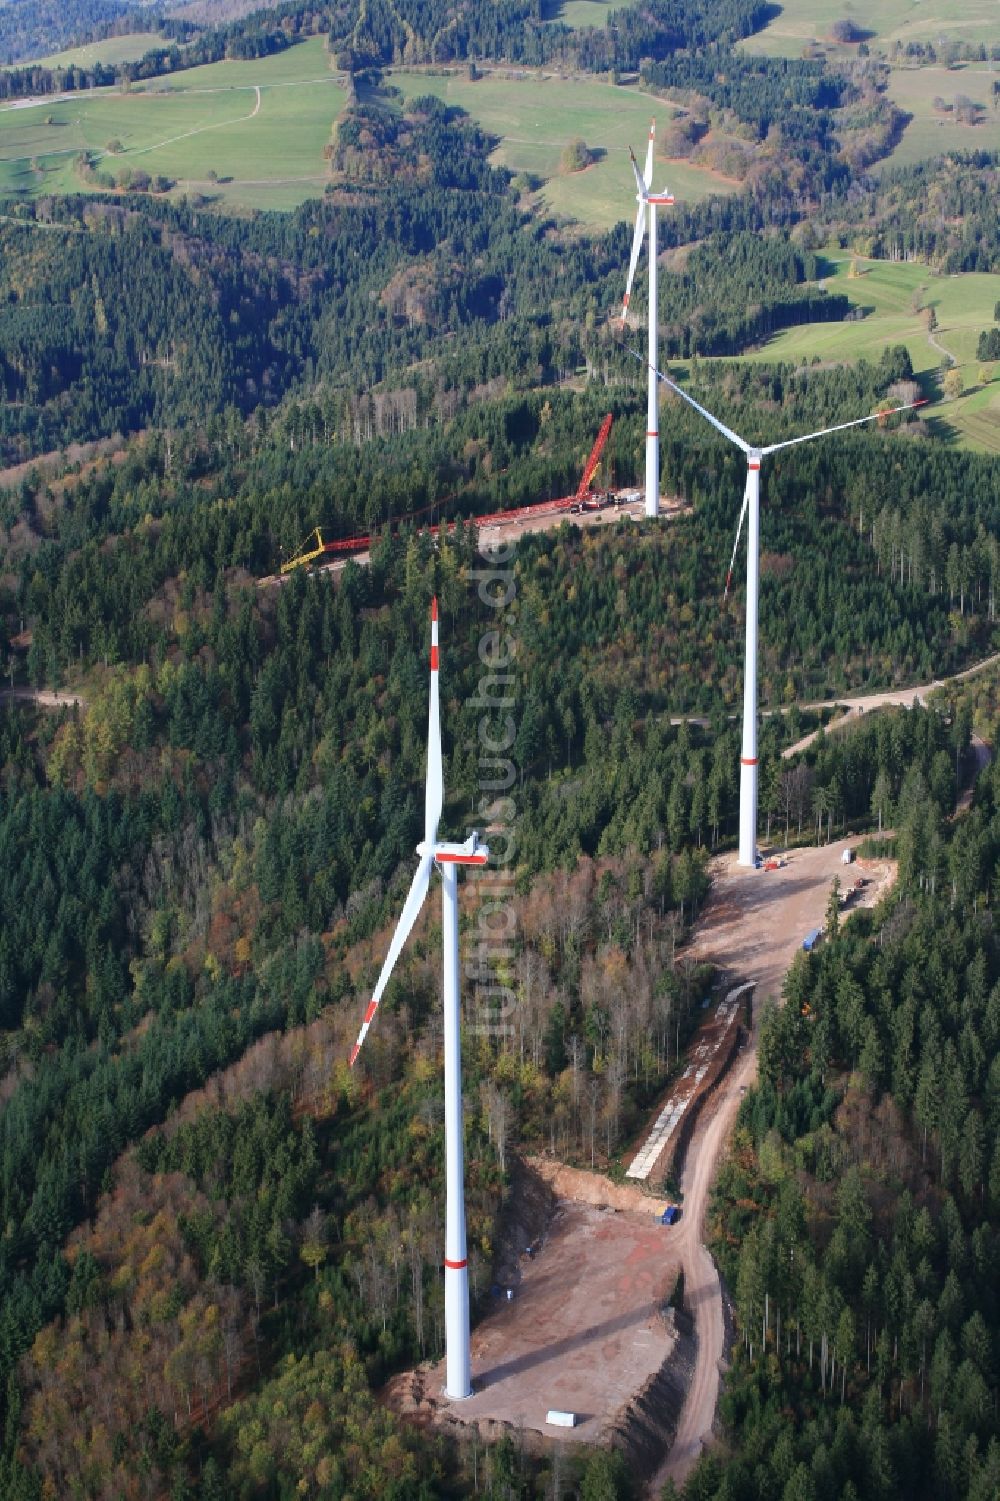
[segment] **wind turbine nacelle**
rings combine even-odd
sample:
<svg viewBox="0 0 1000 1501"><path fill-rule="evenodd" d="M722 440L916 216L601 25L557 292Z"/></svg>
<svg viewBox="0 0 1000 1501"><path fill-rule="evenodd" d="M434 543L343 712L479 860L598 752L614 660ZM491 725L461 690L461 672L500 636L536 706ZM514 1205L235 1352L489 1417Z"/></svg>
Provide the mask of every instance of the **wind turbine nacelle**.
<svg viewBox="0 0 1000 1501"><path fill-rule="evenodd" d="M430 852L437 864L456 864L478 866L485 866L489 859L489 848L480 842L478 831L473 831L464 843L453 843L441 842L429 847L424 840L417 847L417 853L422 856Z"/></svg>

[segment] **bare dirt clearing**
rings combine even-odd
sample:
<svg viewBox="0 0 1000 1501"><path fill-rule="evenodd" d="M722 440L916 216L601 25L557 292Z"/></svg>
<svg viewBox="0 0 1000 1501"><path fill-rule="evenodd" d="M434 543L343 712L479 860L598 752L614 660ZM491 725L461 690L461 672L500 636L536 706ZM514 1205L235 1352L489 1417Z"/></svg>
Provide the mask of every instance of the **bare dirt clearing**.
<svg viewBox="0 0 1000 1501"><path fill-rule="evenodd" d="M679 1340L672 1316L665 1308L679 1268L671 1231L655 1219L656 1200L602 1178L555 1164L535 1164L558 1189L585 1197L558 1198L541 1245L533 1257L523 1254L507 1301L505 1285L495 1306L472 1336L474 1396L458 1404L443 1398L444 1364L423 1368L390 1384L389 1402L420 1421L476 1426L486 1439L514 1429L537 1450L549 1440L596 1444L628 1440L630 1430L648 1427L634 1410L637 1397L655 1388ZM575 1414L575 1427L562 1429L545 1423L550 1408ZM617 1203L616 1189L633 1208L616 1208L600 1202L608 1197ZM653 1453L661 1453L670 1436L653 1438ZM676 1421L680 1394L672 1404Z"/></svg>
<svg viewBox="0 0 1000 1501"><path fill-rule="evenodd" d="M463 1422L482 1417L551 1433L544 1423L551 1407L577 1413L578 1425L561 1436L578 1441L597 1442L608 1424L641 1386L662 1367L674 1341L659 1309L670 1292L677 1261L671 1256L670 1231L657 1223L651 1212L619 1211L563 1200L558 1203L546 1242L535 1259L522 1262L522 1281L512 1302L503 1304L478 1329L473 1340L474 1396L460 1407Z"/></svg>
<svg viewBox="0 0 1000 1501"><path fill-rule="evenodd" d="M744 1088L754 1077L755 1053L746 1047L706 1101L686 1155L682 1184L682 1219L672 1227L661 1226L655 1217L663 1202L635 1186L540 1158L528 1164L558 1196L554 1216L535 1256L522 1255L508 1303L506 1290L472 1335L474 1396L455 1405L442 1399L443 1367L424 1368L395 1383L389 1400L422 1422L474 1424L488 1437L508 1428L523 1432L536 1446L554 1442L618 1442L636 1458L655 1495L668 1477L683 1480L712 1433L724 1347L724 1312L718 1274L702 1239L709 1191ZM780 992L782 979L807 930L822 924L833 876L844 875L843 842L795 852L781 871L742 871L730 855L715 861L713 892L689 953L713 961L731 974L757 983L757 1001ZM857 905L872 905L890 885L895 871L890 862L858 862L848 869L853 881L862 873L868 879ZM684 1272L684 1308L695 1324L697 1352L684 1320L663 1313L680 1269ZM551 1407L578 1415L573 1429L549 1428L544 1418Z"/></svg>

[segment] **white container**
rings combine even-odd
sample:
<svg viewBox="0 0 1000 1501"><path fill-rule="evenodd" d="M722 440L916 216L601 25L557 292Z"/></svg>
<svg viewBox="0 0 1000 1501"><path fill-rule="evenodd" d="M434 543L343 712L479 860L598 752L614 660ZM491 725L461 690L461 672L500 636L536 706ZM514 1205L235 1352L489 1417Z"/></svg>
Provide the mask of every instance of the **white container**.
<svg viewBox="0 0 1000 1501"><path fill-rule="evenodd" d="M552 1409L547 1412L546 1421L548 1425L571 1428L575 1426L576 1422L576 1413Z"/></svg>

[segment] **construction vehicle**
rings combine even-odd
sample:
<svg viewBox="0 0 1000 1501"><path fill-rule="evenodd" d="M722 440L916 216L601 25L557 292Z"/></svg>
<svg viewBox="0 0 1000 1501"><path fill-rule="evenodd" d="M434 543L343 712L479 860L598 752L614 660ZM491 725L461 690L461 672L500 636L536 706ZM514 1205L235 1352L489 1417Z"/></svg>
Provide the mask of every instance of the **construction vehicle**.
<svg viewBox="0 0 1000 1501"><path fill-rule="evenodd" d="M607 502L605 496L589 497L590 486L599 465L613 422L613 414L605 416L585 466L576 493L556 500L465 519L482 528L525 521L544 515L566 511L572 514L601 509ZM309 564L321 558L348 557L365 551L372 545L373 537L369 534L334 540L325 540L320 527L315 527L295 554L281 564L280 573L285 576L300 566ZM400 524L409 524L456 498L452 495L402 519ZM443 524L446 533L455 528L455 520L418 528L437 538Z"/></svg>
<svg viewBox="0 0 1000 1501"><path fill-rule="evenodd" d="M308 563L324 555L327 548L320 528L316 527L297 554L291 559L281 565L280 573L285 574L302 564ZM315 546L309 546L313 538L315 539Z"/></svg>

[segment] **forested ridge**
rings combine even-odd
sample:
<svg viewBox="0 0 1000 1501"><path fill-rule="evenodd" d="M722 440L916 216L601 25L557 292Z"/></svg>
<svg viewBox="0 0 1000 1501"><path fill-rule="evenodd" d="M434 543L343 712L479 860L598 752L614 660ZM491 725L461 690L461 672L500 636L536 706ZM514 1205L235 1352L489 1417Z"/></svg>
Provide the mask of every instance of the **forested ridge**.
<svg viewBox="0 0 1000 1501"><path fill-rule="evenodd" d="M402 557L384 585L392 605L359 610L360 597L299 578L262 617L249 600L189 602L188 618L206 626L223 651L207 682L181 665L114 675L77 722L9 722L4 750L8 793L6 913L31 900L41 925L23 939L5 1014L9 1099L2 1117L4 1216L18 1231L5 1245L2 1346L10 1428L20 1457L6 1451L8 1495L36 1496L38 1484L132 1487L144 1466L173 1484L202 1474L198 1496L240 1494L238 1444L216 1433L225 1484L196 1433L209 1406L257 1374L280 1385L340 1339L357 1396L394 1365L440 1348L437 1226L427 1207L440 1195L435 946L419 947L402 980L401 1033L391 999L370 1056L380 1088L412 1073L413 1088L371 1112L344 1068L358 980L370 971L366 937L392 913L400 867L416 836L424 709L422 643L430 557L404 581ZM686 827L649 872L635 859L627 832L610 842L624 856L553 877L558 889L534 893L523 915L526 1004L520 1049L468 1058L470 1089L481 1079L484 1145L470 1136L471 1173L485 1172L478 1289L487 1287L490 1228L507 1141L558 1132L564 1150L612 1155L633 1112L671 1067L698 989L664 972L663 960L704 889ZM307 1047L249 1054L242 1085L259 1100L233 1122L204 1120L141 1147L137 1168L115 1163L123 1150L266 1032L300 1027L324 1017ZM366 1269L363 1249L373 1223L382 1237L387 1172L414 1220L414 1270L387 1282L383 1259ZM130 1328L151 1330L139 1391L108 1425L88 1415L137 1357ZM699 755L684 732L659 738L659 756L679 784ZM313 1158L281 1099L291 1087L301 1110L326 1121ZM458 575L443 595L448 618L479 634ZM248 725L250 759L214 707L229 702ZM452 689L474 668L458 634L451 647ZM247 703L229 670L254 661L261 667ZM331 1411L327 1442L336 1454L341 1421L356 1422L359 1406ZM426 1135L428 1198L419 1200L416 1145ZM430 1481L441 1463L419 1443L414 1466ZM283 1474L277 1451L266 1447L251 1472ZM66 1258L59 1251L69 1230L96 1213L94 1233L77 1232ZM29 1345L22 1398L7 1379ZM630 1014L618 1018L622 973L632 974ZM245 1197L258 1166L274 1190ZM372 695L368 730L351 678ZM525 870L551 863L540 837ZM521 750L529 769L538 753L529 730ZM315 1482L331 1495L341 1464ZM156 792L135 793L157 763ZM138 1203L149 1205L149 1236L135 1218ZM234 1130L242 1145L220 1179ZM270 1124L261 1084L277 1092ZM64 1333L37 1332L55 1314ZM80 1439L71 1449L54 1438L72 1430ZM457 748L450 777L462 789Z"/></svg>
<svg viewBox="0 0 1000 1501"><path fill-rule="evenodd" d="M303 1320L318 1297L340 1330L351 1276L365 1317L344 1329L362 1383L413 1357L418 1315L409 1273L396 1336L383 1270L351 1271L339 1126L328 1142L334 1165L252 1224L234 1199L223 1243L214 1204L235 1191L200 1165L194 1135L140 1154L140 1171L163 1177L167 1225L188 1197L199 1228L170 1230L166 1266L135 1280L148 1252L110 1229L87 1249L99 1267L59 1253L66 1234L98 1205L98 1191L160 1195L152 1180L116 1177L119 1153L264 1033L332 1019L309 1078L334 1078L316 1109L337 1121L359 1104L339 1074L355 1015L358 950L392 913L404 862L418 834L423 751L426 598L438 590L448 642L450 819L459 822L476 797L477 774L466 710L479 672L474 646L483 625L469 606L474 529L438 545L407 535L378 544L369 570L349 567L338 589L299 573L279 592L241 586L234 546L257 506L301 505L301 480L337 472L328 445L305 441L306 413L292 411L268 433L252 434L236 416L201 439L158 436L61 492L22 492L47 540L23 553L20 568L36 674L89 671L88 706L56 720L7 719L3 751L8 800L3 906L11 937L4 964L10 1100L2 1116L5 1218L20 1227L3 1262L7 1372L30 1345L21 1428L11 1494L33 1496L40 1476L68 1474L32 1413L81 1410L41 1326L57 1316L105 1372L133 1357L101 1327L169 1315L156 1363L145 1364L147 1413L119 1432L91 1432L82 1452L128 1487L135 1466L153 1463L164 1477L202 1476L200 1495L226 1495L241 1466L220 1425L206 1450L196 1436L203 1412L262 1363L261 1396L327 1379L303 1346ZM735 466L715 474L713 451L676 436L664 455L690 486L695 514L658 535L560 533L521 542L517 760L523 909L521 1052L529 1073L487 1053L470 1060L470 1079L481 1079L485 1161L512 1140L548 1140L571 1156L608 1158L670 1066L693 1001L666 961L704 892L703 853L735 828L737 732L718 717L710 734L662 722L678 701L717 710L727 682L736 698L737 605L716 645L711 622L740 485ZM837 549L882 603L856 618L859 664L882 628L887 672L935 661L947 638L932 635L908 657L900 630L947 628L947 610L927 615L909 575L872 557L864 513L875 497L924 492L924 445L878 434L858 447L865 469L846 450L829 475L828 580L846 576ZM918 740L873 731L865 770L853 748L832 740L794 784L777 755L798 720L767 722L760 747L767 817L854 819L892 815L909 762L922 769L944 810L953 794L951 742L937 717L901 719ZM579 426L570 402L539 397L475 408L455 421L456 454L478 438L508 470L549 440L563 453ZM769 477L769 546L787 526L815 532L815 455ZM406 980L403 1025L434 1055L432 945ZM779 700L809 641L802 629L793 654L778 610L765 636L764 681ZM814 601L818 667L855 613L826 618L817 549L805 564L800 598ZM389 1085L406 1059L389 1006L370 1054L377 1078ZM228 454L227 487L246 469L242 498L214 504L203 483L212 449ZM980 511L958 472L949 525L971 541ZM425 1348L434 1349L432 1240L420 1260ZM394 443L347 446L377 474ZM970 623L989 624L984 590L970 588ZM443 1461L421 1450L406 1463L433 1475ZM347 1414L328 1413L330 1444ZM769 564L765 598L784 570Z"/></svg>
<svg viewBox="0 0 1000 1501"><path fill-rule="evenodd" d="M823 244L955 270L997 268L996 160L977 156L865 179L899 127L876 66L754 59L735 45L767 20L757 0L652 0L574 32L535 0L457 6L449 0L296 1L220 26L163 20L164 48L115 70L0 73L2 95L138 80L221 57L255 57L322 33L351 90L331 141L328 192L293 213L230 217L215 202L103 193L15 205L0 225L0 455L28 462L0 497L0 670L9 682L78 691L75 709L0 705L0 1494L13 1500L448 1501L461 1495L623 1501L631 1486L616 1458L583 1454L562 1472L513 1441L460 1443L399 1422L376 1396L391 1375L441 1355L443 1150L439 908L433 900L415 928L356 1072L345 1063L409 879L423 820L428 600L440 599L447 832L458 836L513 809L516 942L502 974L518 1002L505 1034L464 1040L470 1277L476 1318L511 1264L511 1178L524 1148L615 1174L675 1070L716 977L684 947L709 889L709 858L736 837L743 622L742 556L728 600L721 595L745 476L743 459L670 395L662 406L663 487L684 505L661 525L617 521L522 536L511 566L512 606L492 611L479 598L477 516L574 491L604 413L615 417L599 484L639 482L645 425L640 328L618 326L630 226L591 236L554 224L489 156L495 143L462 112L394 91L388 66L489 60L629 75L680 102L691 146L710 123L738 150L743 189L663 216L662 343L690 391L752 442L776 441L919 395L905 348L853 365L737 363L731 358L796 322L847 317L848 300L819 290ZM996 1023L997 772L981 779L971 813L952 818L967 766L973 692L820 736L796 759L781 752L819 721L795 704L852 690L932 680L995 650L1000 478L995 460L945 447L914 414L765 460L762 498L760 823L770 837L807 841L865 829L899 860L899 885L873 916L858 916L791 972L785 1005L764 1019L759 1088L747 1097L714 1208L714 1244L736 1306L737 1345L723 1400L724 1442L688 1482L689 1498L857 1501L898 1495L983 1501L997 1489ZM483 794L478 694L486 629L514 640L512 765L501 803ZM374 533L369 565L269 579L317 525L326 537ZM474 923L479 895L467 881L462 919Z"/></svg>
<svg viewBox="0 0 1000 1501"><path fill-rule="evenodd" d="M534 65L555 62L595 71L638 69L640 59L737 40L757 30L766 21L767 7L759 0L712 0L695 14L679 0L654 0L642 7L625 6L612 12L603 27L577 31L552 19L546 0L507 0L487 5L468 5L449 0L328 0L324 3L285 0L223 24L198 28L182 15L164 18L161 6L129 8L123 0L74 0L73 6L57 15L48 0L20 1L3 9L6 23L0 33L8 61L40 55L91 35L157 26L175 46L153 49L142 58L108 69L108 76L81 66L50 72L49 77L63 79L71 90L122 77L134 80L227 57L254 57L279 49L298 36L327 31L331 49L350 68L404 61L413 64L473 58L503 59ZM32 64L17 72L34 76L39 92L51 92L52 86ZM20 92L20 77L12 90Z"/></svg>
<svg viewBox="0 0 1000 1501"><path fill-rule="evenodd" d="M343 120L336 150L352 187L286 216L260 215L248 224L186 206L130 200L125 208L73 199L49 201L44 212L64 233L1 225L0 388L5 399L0 437L8 461L116 430L128 433L150 423L177 425L233 405L245 412L276 406L285 394L323 383L353 399L380 388L413 387L418 397L409 420L422 421L492 381L551 385L584 363L607 378L618 338L608 319L620 301L627 232L624 224L600 239L555 243L547 227L520 211L506 175L487 165L488 141L466 117L431 98L415 101L403 116L389 94L356 107ZM692 254L686 272L665 282L664 324L670 353L732 354L796 321L846 316L847 300L816 288L816 257L791 245L783 232L761 238L759 216L745 209L708 207L670 231L674 243L711 234ZM353 153L361 132L380 143L377 152ZM380 190L391 175L393 195Z"/></svg>

